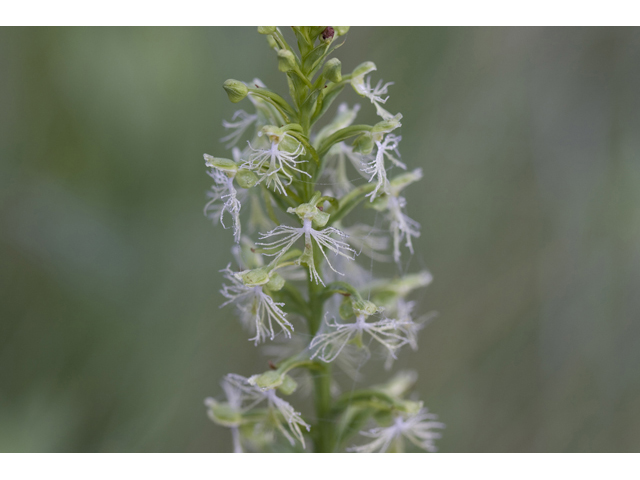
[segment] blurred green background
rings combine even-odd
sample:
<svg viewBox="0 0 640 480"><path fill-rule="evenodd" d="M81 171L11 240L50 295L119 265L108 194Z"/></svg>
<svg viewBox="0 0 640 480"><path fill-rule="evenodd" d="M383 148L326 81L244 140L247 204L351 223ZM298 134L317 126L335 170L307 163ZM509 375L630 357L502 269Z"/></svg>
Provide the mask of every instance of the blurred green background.
<svg viewBox="0 0 640 480"><path fill-rule="evenodd" d="M423 225L411 268L428 268L436 279L420 299L420 311L438 310L440 316L421 333L419 352L404 352L396 367L420 370L419 394L447 426L439 446L442 451L639 451L640 439L640 29L579 28L353 28L338 55L346 72L367 59L379 66L374 79L394 80L387 109L404 114L401 151L408 166L424 168L424 182L407 190L409 214ZM226 78L259 79L285 93L285 82L264 39L252 28L6 28L0 30L0 451L230 451L230 433L207 420L202 398L221 394L218 381L228 371L248 375L264 369L264 359L246 338L231 309L219 310L221 270L228 262L232 233L213 226L201 213L210 183L201 154L223 152L221 122L235 111L220 86ZM368 369L371 381L388 377L376 363ZM349 88L342 99L364 103Z"/></svg>

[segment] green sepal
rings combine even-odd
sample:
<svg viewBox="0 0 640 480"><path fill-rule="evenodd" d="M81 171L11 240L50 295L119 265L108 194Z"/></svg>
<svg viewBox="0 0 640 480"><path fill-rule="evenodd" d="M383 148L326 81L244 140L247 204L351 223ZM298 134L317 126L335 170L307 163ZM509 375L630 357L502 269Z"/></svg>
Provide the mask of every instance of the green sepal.
<svg viewBox="0 0 640 480"><path fill-rule="evenodd" d="M368 155L372 152L374 144L373 137L368 131L356 138L353 144L353 152L360 153L364 155Z"/></svg>
<svg viewBox="0 0 640 480"><path fill-rule="evenodd" d="M280 290L284 287L285 283L285 279L281 275L274 271L271 275L266 285L268 289L275 292Z"/></svg>
<svg viewBox="0 0 640 480"><path fill-rule="evenodd" d="M255 186L259 182L259 177L252 171L244 168L240 168L237 172L235 178L236 181L241 188L249 189Z"/></svg>
<svg viewBox="0 0 640 480"><path fill-rule="evenodd" d="M270 279L270 273L271 269L270 265L265 267L261 267L251 270L249 270L235 274L243 283L245 286L252 287L264 285L268 283Z"/></svg>
<svg viewBox="0 0 640 480"><path fill-rule="evenodd" d="M219 403L212 399L211 402L208 406L208 415L211 420L217 424L227 427L235 427L239 425L243 422L242 414L236 409L232 407L227 403Z"/></svg>
<svg viewBox="0 0 640 480"><path fill-rule="evenodd" d="M223 158L219 158L206 154L203 155L207 166L218 169L231 174L235 174L238 170L238 166L235 161L229 159Z"/></svg>
<svg viewBox="0 0 640 480"><path fill-rule="evenodd" d="M280 386L277 387L279 392L280 392L284 395L290 395L294 393L297 389L298 385L296 381L289 375L285 375L282 382Z"/></svg>

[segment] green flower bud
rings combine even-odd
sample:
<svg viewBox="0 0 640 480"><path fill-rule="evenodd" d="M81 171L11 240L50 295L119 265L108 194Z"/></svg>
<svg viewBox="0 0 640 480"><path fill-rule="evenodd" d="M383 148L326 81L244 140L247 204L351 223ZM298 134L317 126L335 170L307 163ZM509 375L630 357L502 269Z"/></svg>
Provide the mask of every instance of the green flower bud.
<svg viewBox="0 0 640 480"><path fill-rule="evenodd" d="M282 289L284 287L285 281L283 277L277 273L273 272L275 273L272 273L266 287L273 291L278 291Z"/></svg>
<svg viewBox="0 0 640 480"><path fill-rule="evenodd" d="M233 160L222 158L217 158L207 154L203 155L207 166L216 168L223 171L230 173L235 174L238 169L237 164Z"/></svg>
<svg viewBox="0 0 640 480"><path fill-rule="evenodd" d="M336 35L340 36L344 36L349 31L350 27L348 26L335 26L333 27Z"/></svg>
<svg viewBox="0 0 640 480"><path fill-rule="evenodd" d="M296 62L295 55L289 50L282 49L277 52L278 58L278 69L283 72L288 72L296 68Z"/></svg>
<svg viewBox="0 0 640 480"><path fill-rule="evenodd" d="M237 273L236 276L242 281L245 286L251 287L264 285L268 283L270 279L269 276L269 269L266 267L262 267Z"/></svg>
<svg viewBox="0 0 640 480"><path fill-rule="evenodd" d="M373 149L374 144L372 135L367 132L357 137L353 144L353 151L357 153L362 153L360 154L368 155Z"/></svg>
<svg viewBox="0 0 640 480"><path fill-rule="evenodd" d="M257 175L252 171L244 168L240 168L237 172L235 178L236 181L241 188L248 189L254 187L257 183L259 179Z"/></svg>
<svg viewBox="0 0 640 480"><path fill-rule="evenodd" d="M248 88L244 83L237 80L229 79L224 82L223 86L229 98L232 103L237 103L244 99L248 94Z"/></svg>
<svg viewBox="0 0 640 480"><path fill-rule="evenodd" d="M323 73L325 78L330 81L336 83L340 82L342 78L341 73L341 64L340 60L336 58L332 58L326 62L323 68Z"/></svg>
<svg viewBox="0 0 640 480"><path fill-rule="evenodd" d="M297 387L297 382L293 378L288 375L285 375L282 384L278 387L277 387L280 392L285 395L290 395L296 391Z"/></svg>
<svg viewBox="0 0 640 480"><path fill-rule="evenodd" d="M272 389L278 387L283 384L285 375L282 374L276 371L271 370L264 373L260 375L254 375L248 379L248 383L252 385L256 386L264 390L268 389Z"/></svg>
<svg viewBox="0 0 640 480"><path fill-rule="evenodd" d="M257 29L258 33L266 35L269 35L275 32L277 27L273 26L258 26Z"/></svg>
<svg viewBox="0 0 640 480"><path fill-rule="evenodd" d="M278 45L276 41L272 35L268 35L266 38L268 43L271 48L276 49L278 48Z"/></svg>

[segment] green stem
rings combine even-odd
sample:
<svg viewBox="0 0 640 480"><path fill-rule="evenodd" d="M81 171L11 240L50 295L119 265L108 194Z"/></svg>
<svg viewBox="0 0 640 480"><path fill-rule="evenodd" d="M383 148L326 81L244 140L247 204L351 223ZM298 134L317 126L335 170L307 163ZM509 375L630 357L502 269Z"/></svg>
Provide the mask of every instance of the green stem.
<svg viewBox="0 0 640 480"><path fill-rule="evenodd" d="M333 424L330 416L332 408L331 387L331 366L327 363L317 361L319 371L314 375L315 406L317 422L315 426L315 449L316 453L327 453L332 451ZM312 336L315 336L320 328L323 316L323 308L324 300L322 295L324 287L317 285L309 276L309 307L310 315L308 319L309 323L309 330Z"/></svg>
<svg viewBox="0 0 640 480"><path fill-rule="evenodd" d="M316 362L322 366L323 371L317 372L314 377L315 397L315 405L317 421L316 425L315 448L315 453L328 453L332 452L333 423L330 417L331 409L331 395L330 391L331 381L331 370L329 364L320 362Z"/></svg>

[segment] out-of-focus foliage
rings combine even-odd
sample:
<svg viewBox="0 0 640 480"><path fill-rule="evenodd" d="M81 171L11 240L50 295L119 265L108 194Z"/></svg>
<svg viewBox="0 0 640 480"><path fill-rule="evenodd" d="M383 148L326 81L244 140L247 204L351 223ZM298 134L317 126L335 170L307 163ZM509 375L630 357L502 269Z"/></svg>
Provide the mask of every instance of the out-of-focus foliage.
<svg viewBox="0 0 640 480"><path fill-rule="evenodd" d="M398 366L418 369L420 396L448 427L439 446L444 451L639 451L640 445L640 113L640 29L445 29L353 28L339 56L348 72L365 56L395 81L387 107L403 113L403 159L425 170L421 188L406 191L410 215L424 226L411 265L430 269L436 279L420 303L420 311L438 310L439 316L421 332L419 352L403 352ZM234 111L220 85L226 78L261 78L267 85L286 93L283 77L273 69L267 46L254 28L0 29L0 451L228 451L232 446L227 432L207 420L202 398L219 391L217 380L231 369L245 375L265 368L262 357L250 345L230 310L219 310L220 266L226 264L232 239L228 232L213 228L202 214L208 183L201 154L217 149L223 130L219 122ZM351 91L350 103L361 100Z"/></svg>

